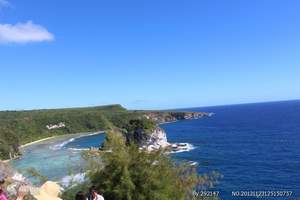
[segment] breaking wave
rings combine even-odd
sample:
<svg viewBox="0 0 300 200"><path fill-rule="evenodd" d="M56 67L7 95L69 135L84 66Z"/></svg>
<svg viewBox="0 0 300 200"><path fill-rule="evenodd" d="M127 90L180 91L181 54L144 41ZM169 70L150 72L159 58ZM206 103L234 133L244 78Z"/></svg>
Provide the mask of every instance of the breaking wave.
<svg viewBox="0 0 300 200"><path fill-rule="evenodd" d="M59 150L66 146L68 144L74 141L79 138L91 136L100 134L101 133L103 132L95 132L93 133L87 134L78 136L73 138L67 139L69 140L64 141L61 143L50 146L49 148L53 150ZM73 148L75 149L70 149L73 150L86 150L84 149L77 149Z"/></svg>
<svg viewBox="0 0 300 200"><path fill-rule="evenodd" d="M189 143L176 143L171 145L173 146L171 147L174 147L170 153L173 153L171 154L175 153L188 152L193 150L197 148L196 147Z"/></svg>
<svg viewBox="0 0 300 200"><path fill-rule="evenodd" d="M49 147L49 148L53 150L57 150L61 149L68 144L74 141L76 138L72 138L70 139L65 141L61 143L57 144L54 145Z"/></svg>

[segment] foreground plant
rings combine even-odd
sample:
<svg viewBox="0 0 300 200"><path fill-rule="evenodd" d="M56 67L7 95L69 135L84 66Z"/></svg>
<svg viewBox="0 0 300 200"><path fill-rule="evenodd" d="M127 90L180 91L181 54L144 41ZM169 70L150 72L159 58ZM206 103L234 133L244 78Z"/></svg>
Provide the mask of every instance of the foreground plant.
<svg viewBox="0 0 300 200"><path fill-rule="evenodd" d="M117 131L112 132L108 132L106 140L103 145L101 151L95 152L87 152L84 156L88 163L87 174L88 180L85 184L78 185L66 191L63 195L63 199L72 199L74 194L80 190L86 191L87 186L95 185L98 190L102 192L106 200L171 200L175 199L180 200L189 200L194 199L194 191L198 188L206 189L213 186L217 182L218 174L211 176L199 176L196 171L196 168L188 164L175 162L162 150L153 152L149 152L139 149L135 143L127 144L122 134Z"/></svg>

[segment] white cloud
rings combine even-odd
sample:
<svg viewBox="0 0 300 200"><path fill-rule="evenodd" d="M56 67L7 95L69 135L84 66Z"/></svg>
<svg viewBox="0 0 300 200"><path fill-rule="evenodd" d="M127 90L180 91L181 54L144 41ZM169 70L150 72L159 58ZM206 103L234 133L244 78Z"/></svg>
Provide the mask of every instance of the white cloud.
<svg viewBox="0 0 300 200"><path fill-rule="evenodd" d="M25 23L19 23L14 25L10 24L0 24L0 43L20 43L22 44L30 42L37 42L50 41L54 40L54 35L50 33L47 29L30 21L29 21Z"/></svg>

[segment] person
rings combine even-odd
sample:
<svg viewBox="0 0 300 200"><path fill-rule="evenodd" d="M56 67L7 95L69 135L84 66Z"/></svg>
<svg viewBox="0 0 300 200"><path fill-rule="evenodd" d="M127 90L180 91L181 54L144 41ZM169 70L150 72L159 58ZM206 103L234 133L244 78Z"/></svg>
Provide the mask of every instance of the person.
<svg viewBox="0 0 300 200"><path fill-rule="evenodd" d="M18 195L16 200L24 200L24 199L28 192L28 187L27 189L26 185L23 185L19 187L18 191Z"/></svg>
<svg viewBox="0 0 300 200"><path fill-rule="evenodd" d="M3 186L5 182L5 179L2 177L0 177L0 200L8 200L8 197L5 191L4 192L4 187Z"/></svg>
<svg viewBox="0 0 300 200"><path fill-rule="evenodd" d="M77 193L75 197L75 200L87 200L86 195L81 191Z"/></svg>
<svg viewBox="0 0 300 200"><path fill-rule="evenodd" d="M104 200L104 197L102 195L98 194L95 186L92 186L90 189L88 197L88 200Z"/></svg>
<svg viewBox="0 0 300 200"><path fill-rule="evenodd" d="M0 200L8 200L8 199L3 190L0 188Z"/></svg>

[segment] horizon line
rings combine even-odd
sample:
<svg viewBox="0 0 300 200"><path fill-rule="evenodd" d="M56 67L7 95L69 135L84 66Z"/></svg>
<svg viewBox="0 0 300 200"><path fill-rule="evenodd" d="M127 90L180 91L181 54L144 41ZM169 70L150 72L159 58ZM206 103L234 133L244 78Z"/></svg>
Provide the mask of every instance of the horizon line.
<svg viewBox="0 0 300 200"><path fill-rule="evenodd" d="M221 104L205 106L197 106L180 108L168 109L161 109L164 110L181 110L185 109L202 108L218 107L227 106L232 106L245 105L256 104L273 103L287 102L296 101L300 101L300 99L287 99L285 100L281 100L265 101L249 102L243 103L239 103L225 104Z"/></svg>
<svg viewBox="0 0 300 200"><path fill-rule="evenodd" d="M28 111L48 110L66 109L87 108L111 106L115 106L119 105L124 108L130 111L131 110L135 111L142 110L160 110L164 111L171 110L180 110L198 108L206 108L213 107L226 106L245 105L251 104L270 103L283 102L296 101L300 101L300 99L286 99L288 100L284 100L264 101L250 102L242 103L222 104L213 105L205 106L201 106L185 107L173 108L163 109L165 108L157 109L128 109L124 106L121 104L115 103L109 104L95 105L79 106L63 107L43 108L39 108L19 109L11 109L1 110L0 108L0 112L9 112Z"/></svg>

